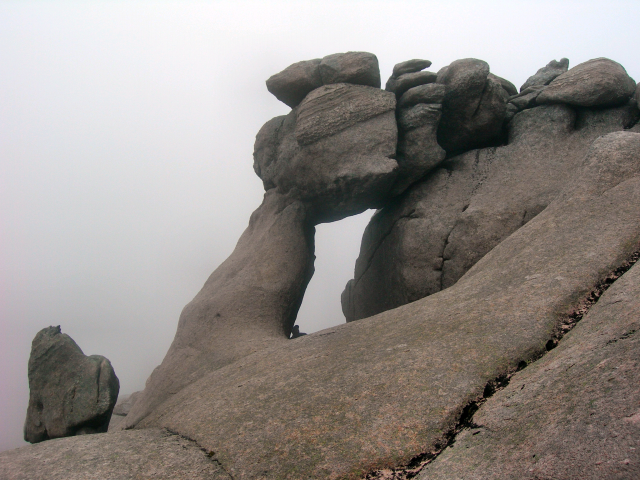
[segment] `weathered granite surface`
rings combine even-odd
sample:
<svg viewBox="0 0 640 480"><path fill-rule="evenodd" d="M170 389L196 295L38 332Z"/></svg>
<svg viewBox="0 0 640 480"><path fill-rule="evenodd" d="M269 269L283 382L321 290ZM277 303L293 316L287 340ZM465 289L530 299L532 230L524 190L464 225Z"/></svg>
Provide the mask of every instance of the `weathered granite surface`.
<svg viewBox="0 0 640 480"><path fill-rule="evenodd" d="M581 479L625 479L640 478L640 287L640 265L636 265L609 288L574 329L559 343L558 347L511 378L508 386L487 400L474 415L468 427L458 434L453 444L444 450L434 462L426 466L419 478L425 480L463 478L468 480L493 479L514 479L531 480L544 478Z"/></svg>
<svg viewBox="0 0 640 480"><path fill-rule="evenodd" d="M107 434L87 435L54 440L0 453L0 477L4 480L32 480L36 479L59 480L143 480L152 479L181 480L185 479L202 480L227 480L231 478L215 460L215 456L204 451L194 442L175 434L157 429L147 429L138 431L127 431Z"/></svg>

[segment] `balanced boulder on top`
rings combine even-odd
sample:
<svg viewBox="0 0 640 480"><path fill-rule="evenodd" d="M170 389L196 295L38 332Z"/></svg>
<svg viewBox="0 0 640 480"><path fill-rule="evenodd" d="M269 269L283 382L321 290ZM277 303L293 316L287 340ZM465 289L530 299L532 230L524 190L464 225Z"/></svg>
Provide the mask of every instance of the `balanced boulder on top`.
<svg viewBox="0 0 640 480"><path fill-rule="evenodd" d="M538 104L563 103L576 106L589 107L610 107L622 105L633 95L636 87L635 81L630 77L622 65L607 58L596 58L578 65L565 73L556 77L536 99Z"/></svg>
<svg viewBox="0 0 640 480"><path fill-rule="evenodd" d="M119 381L108 359L100 355L85 356L79 346L67 335L61 333L60 326L41 329L33 340L28 369L30 396L24 430L24 437L27 442L36 443L45 440L82 434L106 432L119 391Z"/></svg>
<svg viewBox="0 0 640 480"><path fill-rule="evenodd" d="M449 153L466 151L475 148L488 146L498 143L503 133L503 123L505 118L508 95L500 82L489 77L489 65L481 60L470 58L455 61L438 72L437 82L444 85L446 90L443 102L443 112L438 131L438 142Z"/></svg>
<svg viewBox="0 0 640 480"><path fill-rule="evenodd" d="M323 85L342 83L370 86L380 88L381 82L377 57L373 54L366 52L348 52L329 55L323 58L297 62L291 65L280 72L272 76L266 81L267 89L279 100L293 108L300 104L307 94Z"/></svg>

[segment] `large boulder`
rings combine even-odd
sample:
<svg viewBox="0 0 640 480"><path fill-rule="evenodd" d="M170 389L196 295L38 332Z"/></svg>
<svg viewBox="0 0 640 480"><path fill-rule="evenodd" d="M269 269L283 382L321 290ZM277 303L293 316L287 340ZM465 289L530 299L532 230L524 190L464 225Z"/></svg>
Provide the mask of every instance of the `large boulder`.
<svg viewBox="0 0 640 480"><path fill-rule="evenodd" d="M471 151L450 159L403 195L375 214L364 233L360 255L356 263L354 279L349 282L342 296L343 310L348 321L366 317L419 299L451 286L484 255L544 209L575 176L575 172L590 145L598 136L630 126L638 117L637 107L628 106L605 110L582 109L577 112L565 105L532 108L517 114L510 124L508 146Z"/></svg>
<svg viewBox="0 0 640 480"><path fill-rule="evenodd" d="M369 86L380 89L381 83L378 60L374 54L366 52L348 52L346 53L338 53L326 56L322 60L319 66L319 71L324 85L339 83L346 83Z"/></svg>
<svg viewBox="0 0 640 480"><path fill-rule="evenodd" d="M528 88L534 86L543 86L547 85L557 77L568 71L569 61L567 58L562 58L560 61L552 60L546 66L539 69L534 75L530 76L524 84L520 88L520 92L522 92Z"/></svg>
<svg viewBox="0 0 640 480"><path fill-rule="evenodd" d="M418 478L423 480L468 479L533 479L537 478L622 479L640 478L640 370L637 365L640 347L640 265L636 265L610 287L574 329L548 354L511 378L507 387L488 399L455 438L455 442L426 467Z"/></svg>
<svg viewBox="0 0 640 480"><path fill-rule="evenodd" d="M298 62L291 65L282 71L272 76L266 81L267 89L271 93L279 100L291 107L295 107L305 98L308 93L322 85L319 67L321 60L319 59Z"/></svg>
<svg viewBox="0 0 640 480"><path fill-rule="evenodd" d="M182 311L174 339L161 365L153 371L142 394L125 418L125 425L133 425L168 398L210 371L220 368L261 349L287 342L307 285L313 273L314 249L313 226L309 224L305 207L300 203L271 190L266 193L262 204L252 215L248 226L230 257L214 271L198 294Z"/></svg>
<svg viewBox="0 0 640 480"><path fill-rule="evenodd" d="M99 355L85 356L79 346L67 335L61 333L60 326L41 329L33 339L28 368L28 374L30 394L26 420L24 427L24 437L27 442L36 443L45 440L82 434L106 432L119 391L119 382L109 360Z"/></svg>
<svg viewBox="0 0 640 480"><path fill-rule="evenodd" d="M596 58L580 64L555 78L541 94L536 98L537 104L564 103L577 106L590 107L611 107L625 104L635 92L636 84L621 65L607 58Z"/></svg>
<svg viewBox="0 0 640 480"><path fill-rule="evenodd" d="M418 455L438 450L455 431L468 407L482 398L495 382L543 355L572 323L573 315L599 284L637 252L640 235L640 134L620 132L598 138L564 190L547 208L485 256L453 287L435 295L370 318L322 331L259 352L212 372L171 397L137 427L162 426L193 439L206 450L212 452L233 478L363 478L368 471L391 465L406 464Z"/></svg>
<svg viewBox="0 0 640 480"><path fill-rule="evenodd" d="M266 123L257 135L254 151L254 169L263 182L266 190L275 188L281 193L304 203L314 223L337 220L381 205L396 178L398 166L396 161L397 129L395 114L396 99L393 94L375 88L342 83L324 86L311 92L300 105L287 116L275 118Z"/></svg>
<svg viewBox="0 0 640 480"><path fill-rule="evenodd" d="M501 143L502 139L503 126L508 98L508 94L499 81L489 77L489 65L483 61L471 58L456 61L444 68L438 73L437 82L444 85L446 90L443 102L443 112L438 131L438 143L450 154Z"/></svg>

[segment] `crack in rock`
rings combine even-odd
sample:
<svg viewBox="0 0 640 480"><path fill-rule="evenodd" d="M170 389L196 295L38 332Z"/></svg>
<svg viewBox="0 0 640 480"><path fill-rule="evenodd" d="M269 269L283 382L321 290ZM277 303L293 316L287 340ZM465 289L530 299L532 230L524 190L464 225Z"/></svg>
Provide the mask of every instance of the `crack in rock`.
<svg viewBox="0 0 640 480"><path fill-rule="evenodd" d="M197 441L190 437L179 433L175 431L165 428L165 429L169 434L177 436L183 439L192 443L202 451L204 452L208 460L221 469L231 480L235 480L233 476L230 473L224 466L215 456L216 455L214 451L211 451L201 446Z"/></svg>
<svg viewBox="0 0 640 480"><path fill-rule="evenodd" d="M486 384L481 397L465 405L457 423L438 440L430 451L421 453L412 458L406 465L372 471L364 476L362 480L406 480L416 477L425 466L433 461L447 448L454 444L459 433L466 429L482 429L487 427L473 423L473 416L486 401L497 392L505 388L509 383L513 375L522 370L545 355L548 351L554 348L558 343L586 314L608 288L640 259L640 250L636 250L629 258L597 284L572 310L569 314L561 317L551 339L546 343L546 350L528 361L522 360L518 365L516 369L500 375ZM631 330L616 340L623 340L636 333L635 329Z"/></svg>

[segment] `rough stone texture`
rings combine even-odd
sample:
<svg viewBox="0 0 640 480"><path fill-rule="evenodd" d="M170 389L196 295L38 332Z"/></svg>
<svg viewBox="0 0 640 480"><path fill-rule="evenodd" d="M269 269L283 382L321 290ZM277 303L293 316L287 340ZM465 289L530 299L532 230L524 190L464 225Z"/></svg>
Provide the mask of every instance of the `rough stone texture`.
<svg viewBox="0 0 640 480"><path fill-rule="evenodd" d="M182 311L174 340L161 365L155 369L147 381L146 387L126 418L126 425L133 425L168 398L210 371L224 366L261 349L287 342L305 290L313 272L314 247L312 226L308 225L305 209L301 203L271 190L266 193L262 204L252 215L248 226L230 257L216 269L196 296Z"/></svg>
<svg viewBox="0 0 640 480"><path fill-rule="evenodd" d="M395 116L395 97L391 93L369 87L344 84L323 86L309 94L298 108L285 117L278 117L267 122L257 135L254 151L254 169L263 181L266 190L276 188L280 192L305 203L312 223L332 221L382 205L397 175L398 164L395 160L398 134Z"/></svg>
<svg viewBox="0 0 640 480"><path fill-rule="evenodd" d="M412 59L396 64L393 69L392 77L396 78L404 74L418 72L427 68L431 66L432 62L428 60L420 59Z"/></svg>
<svg viewBox="0 0 640 480"><path fill-rule="evenodd" d="M543 86L530 86L525 89L520 93L509 98L509 103L515 105L519 111L537 106L536 99L541 92L547 87Z"/></svg>
<svg viewBox="0 0 640 480"><path fill-rule="evenodd" d="M36 479L59 480L117 480L134 479L138 480L155 479L178 480L186 479L201 480L230 480L229 476L216 461L214 456L210 456L192 441L156 428L139 431L132 431L59 439L0 453L0 477L4 480L32 480Z"/></svg>
<svg viewBox="0 0 640 480"><path fill-rule="evenodd" d="M437 141L437 130L439 121L441 117L441 104L419 104L409 108L400 110L398 117L399 133L397 161L399 165L398 177L391 192L392 196L399 195L411 185L444 160L446 152L440 146ZM424 87L436 86L435 83Z"/></svg>
<svg viewBox="0 0 640 480"><path fill-rule="evenodd" d="M528 480L550 478L595 480L640 478L640 370L638 366L640 346L640 265L634 267L610 287L574 329L548 354L512 377L508 386L489 399L473 417L473 427L463 430L456 438L455 443L424 469L419 478L426 480L460 478L469 479L518 479Z"/></svg>
<svg viewBox="0 0 640 480"><path fill-rule="evenodd" d="M206 450L216 452L216 458L234 478L361 478L367 470L405 463L419 453L433 451L457 424L466 405L482 397L486 386L496 378L514 372L520 363L537 358L594 286L639 248L640 230L640 134L614 133L597 140L565 191L540 214L502 242L474 266L456 285L438 294L364 320L321 331L254 354L215 371L168 399L138 426L164 426L196 440Z"/></svg>
<svg viewBox="0 0 640 480"><path fill-rule="evenodd" d="M593 107L611 107L625 104L635 91L636 85L633 79L628 76L626 71L620 64L606 58L596 58L578 65L567 72L555 78L537 98L538 104L565 103L576 106Z"/></svg>
<svg viewBox="0 0 640 480"><path fill-rule="evenodd" d="M409 89L420 85L435 83L437 79L437 75L435 72L423 71L419 71L421 72L409 73L404 74L397 78L391 77L385 86L385 90L394 93L398 99Z"/></svg>
<svg viewBox="0 0 640 480"><path fill-rule="evenodd" d="M35 443L50 439L90 433L106 432L119 391L119 382L108 359L98 355L85 356L79 346L67 335L61 333L60 326L41 329L33 340L28 368L30 396L24 428L24 437L27 442Z"/></svg>
<svg viewBox="0 0 640 480"><path fill-rule="evenodd" d="M380 89L381 83L378 60L374 54L366 52L348 52L329 55L323 58L319 66L320 74L324 85L339 83L346 83L369 86Z"/></svg>
<svg viewBox="0 0 640 480"><path fill-rule="evenodd" d="M137 401L140 397L142 393L141 391L137 391L129 395L119 396L119 397L113 410L113 415L127 416L133 406Z"/></svg>
<svg viewBox="0 0 640 480"><path fill-rule="evenodd" d="M573 178L589 146L598 136L627 127L637 119L638 112L635 107L628 106L607 110L580 109L577 116L573 108L564 105L536 107L518 113L509 124L509 144L502 147L471 151L448 160L420 183L412 187L401 197L374 215L364 234L360 255L356 263L354 279L348 284L342 297L343 310L348 321L367 317L435 293L454 284L468 269L501 241L530 220L546 207Z"/></svg>
<svg viewBox="0 0 640 480"><path fill-rule="evenodd" d="M438 143L449 153L460 152L475 148L493 145L500 141L508 97L506 92L499 82L489 77L489 66L486 62L475 59L462 59L454 62L440 71L437 78L437 82L445 85L446 91L443 103L443 112L438 131Z"/></svg>
<svg viewBox="0 0 640 480"><path fill-rule="evenodd" d="M299 104L305 97L308 93L322 85L322 81L319 69L320 59L311 60L298 62L291 65L282 71L272 76L266 81L267 89L271 93L279 100L293 108Z"/></svg>
<svg viewBox="0 0 640 480"><path fill-rule="evenodd" d="M107 432L110 433L121 431L125 429L125 422L126 416L122 415L113 414L110 420Z"/></svg>
<svg viewBox="0 0 640 480"><path fill-rule="evenodd" d="M547 85L557 77L562 74L568 71L569 61L567 58L562 58L560 61L552 60L546 66L539 69L535 74L528 78L526 82L520 87L520 92L522 92L528 88L534 86L543 86Z"/></svg>
<svg viewBox="0 0 640 480"><path fill-rule="evenodd" d="M491 73L489 73L488 78L490 78L496 81L498 81L509 96L515 95L519 92L518 91L514 84L511 82L503 78L498 76Z"/></svg>
<svg viewBox="0 0 640 480"><path fill-rule="evenodd" d="M420 103L430 104L431 103L442 103L445 93L445 89L444 85L432 83L433 84L427 84L414 87L406 91L400 98L398 104L398 108L404 108L416 105Z"/></svg>
<svg viewBox="0 0 640 480"><path fill-rule="evenodd" d="M392 95L380 90L344 84L332 84L318 89L308 96L298 110L295 131L295 139L301 145L308 145L314 143L323 138L331 136L356 124L395 109L396 103Z"/></svg>

